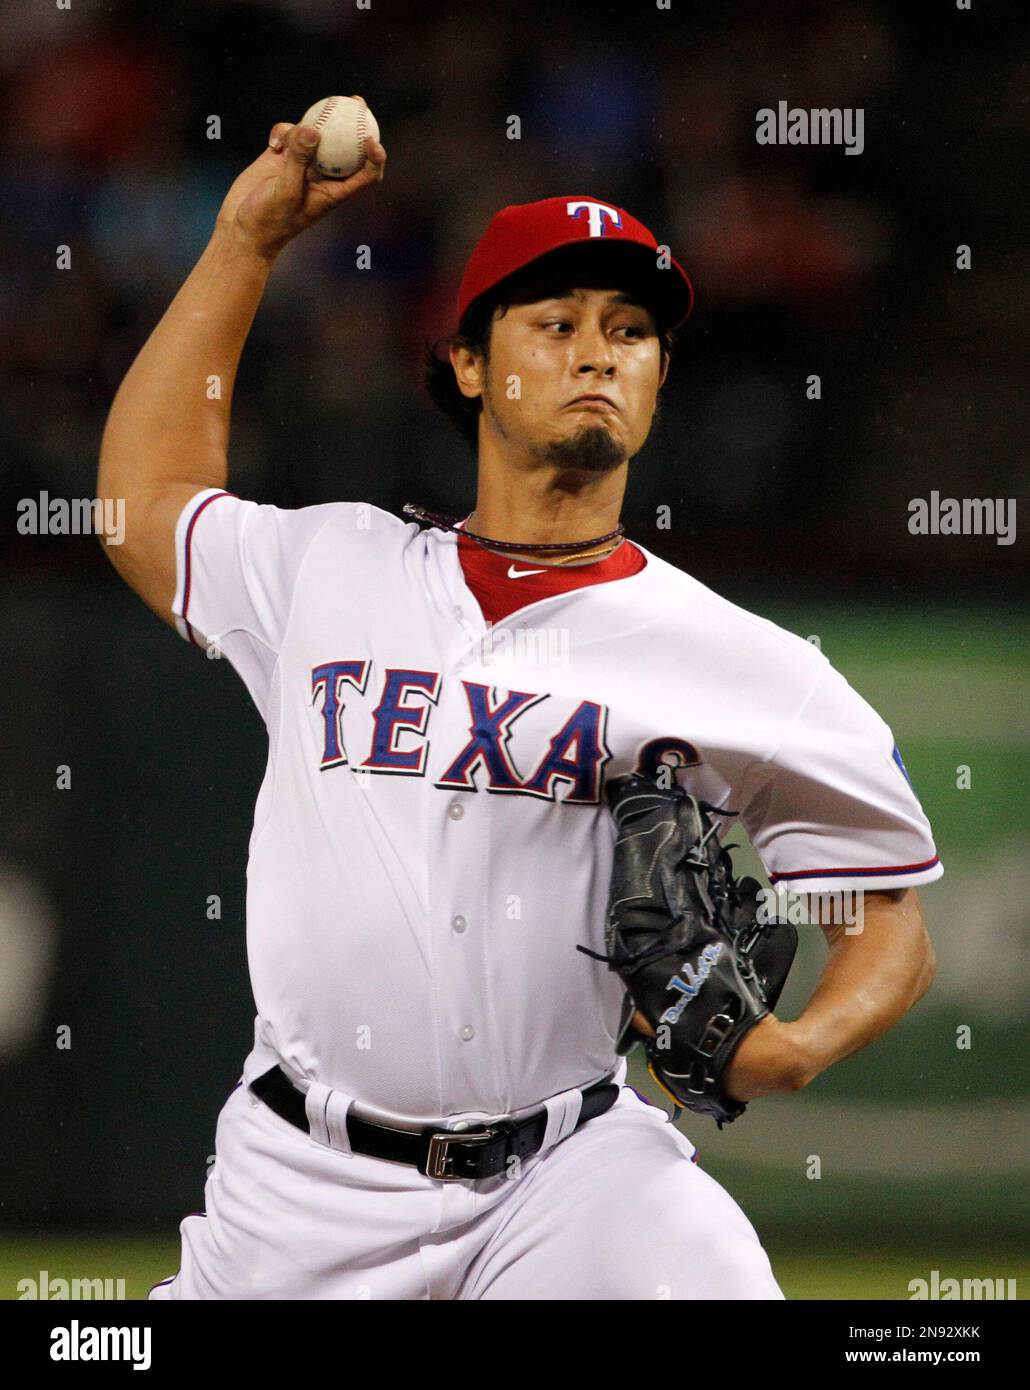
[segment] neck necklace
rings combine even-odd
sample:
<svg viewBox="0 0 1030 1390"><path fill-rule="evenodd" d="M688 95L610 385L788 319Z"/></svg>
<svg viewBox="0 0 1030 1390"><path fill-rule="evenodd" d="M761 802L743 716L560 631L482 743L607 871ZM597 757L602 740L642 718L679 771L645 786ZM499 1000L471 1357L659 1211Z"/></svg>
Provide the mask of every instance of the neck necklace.
<svg viewBox="0 0 1030 1390"><path fill-rule="evenodd" d="M625 529L621 523L612 531L602 536L585 541L564 543L525 543L501 541L479 535L459 526L460 517L446 517L409 503L404 505L403 512L421 521L467 536L485 548L505 555L544 551L550 554L557 551L567 552L562 558L556 557L549 562L559 565L600 555L614 549L625 535Z"/></svg>

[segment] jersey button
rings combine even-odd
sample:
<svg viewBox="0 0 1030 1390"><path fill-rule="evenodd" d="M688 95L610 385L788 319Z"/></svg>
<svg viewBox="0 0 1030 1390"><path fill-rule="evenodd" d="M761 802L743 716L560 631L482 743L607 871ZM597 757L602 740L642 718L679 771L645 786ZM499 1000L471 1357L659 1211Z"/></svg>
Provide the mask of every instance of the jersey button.
<svg viewBox="0 0 1030 1390"><path fill-rule="evenodd" d="M453 930L458 933L462 933L466 930L467 924L466 918L462 915L458 915L453 918L452 923Z"/></svg>
<svg viewBox="0 0 1030 1390"><path fill-rule="evenodd" d="M473 1039L475 1035L475 1031L472 1025L465 1025L461 1030L461 1037L463 1041L469 1041Z"/></svg>
<svg viewBox="0 0 1030 1390"><path fill-rule="evenodd" d="M460 606L455 606L453 610L454 617L460 620L464 617L464 609Z"/></svg>
<svg viewBox="0 0 1030 1390"><path fill-rule="evenodd" d="M463 818L464 814L464 807L459 803L452 803L448 811L449 817L453 820L459 820Z"/></svg>

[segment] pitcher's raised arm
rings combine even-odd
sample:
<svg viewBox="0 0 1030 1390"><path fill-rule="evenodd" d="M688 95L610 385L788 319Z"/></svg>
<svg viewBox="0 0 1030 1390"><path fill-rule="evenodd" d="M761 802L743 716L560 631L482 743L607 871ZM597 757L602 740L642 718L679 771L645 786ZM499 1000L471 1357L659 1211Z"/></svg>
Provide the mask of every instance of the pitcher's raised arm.
<svg viewBox="0 0 1030 1390"><path fill-rule="evenodd" d="M174 623L171 606L176 587L175 526L187 500L202 489L225 486L232 394L241 354L277 255L297 235L356 192L383 179L387 154L378 140L367 140L365 167L344 180L313 177L311 165L320 137L314 127L281 123L273 127L267 148L234 182L221 207L210 243L127 373L111 406L101 446L97 498L124 506L124 534L119 545L104 537L105 550L120 574L164 621Z"/></svg>

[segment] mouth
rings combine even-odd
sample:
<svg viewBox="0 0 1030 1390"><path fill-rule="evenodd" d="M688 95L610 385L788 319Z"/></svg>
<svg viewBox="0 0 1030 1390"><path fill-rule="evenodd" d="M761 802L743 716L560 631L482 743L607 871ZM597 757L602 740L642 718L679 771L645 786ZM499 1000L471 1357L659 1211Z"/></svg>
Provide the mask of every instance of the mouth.
<svg viewBox="0 0 1030 1390"><path fill-rule="evenodd" d="M617 409L614 403L606 396L593 394L581 396L568 403L565 408L605 408L613 410Z"/></svg>

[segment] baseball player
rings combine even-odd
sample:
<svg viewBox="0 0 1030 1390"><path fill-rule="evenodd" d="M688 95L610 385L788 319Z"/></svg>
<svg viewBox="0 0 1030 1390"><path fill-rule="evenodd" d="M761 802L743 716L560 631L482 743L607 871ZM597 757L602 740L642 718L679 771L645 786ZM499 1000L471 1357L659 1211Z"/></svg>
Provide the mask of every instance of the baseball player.
<svg viewBox="0 0 1030 1390"><path fill-rule="evenodd" d="M691 311L691 282L628 211L588 196L553 197L498 212L469 258L456 300L459 330L431 373L430 392L478 447L476 506L461 518L403 517L348 500L289 511L237 497L226 489L230 407L236 368L275 259L304 228L384 177L386 150L372 141L364 169L341 182L312 177L316 130L282 124L225 197L210 244L127 374L112 407L102 446L98 495L126 500L125 543L107 552L124 579L191 645L224 654L244 682L268 729L268 766L255 809L248 868L247 941L256 1015L254 1046L220 1114L204 1212L183 1220L180 1271L151 1291L152 1299L782 1299L756 1230L733 1199L697 1162L695 1143L625 1083L623 981L587 954L601 955L615 830L603 793L612 779L658 763L707 806L737 810L772 881L810 892L866 889L861 932L830 910L821 921L830 947L816 992L792 1022L766 1011L737 1047L721 1081L733 1103L797 1089L895 1024L928 988L935 966L915 889L942 874L933 839L887 726L813 645L737 607L624 535L619 519L630 463L646 441L669 365L669 334ZM340 441L340 491L346 494L347 441ZM655 1020L635 1011L637 1032L653 1034Z"/></svg>

